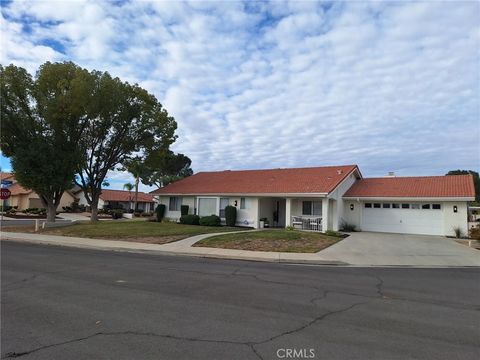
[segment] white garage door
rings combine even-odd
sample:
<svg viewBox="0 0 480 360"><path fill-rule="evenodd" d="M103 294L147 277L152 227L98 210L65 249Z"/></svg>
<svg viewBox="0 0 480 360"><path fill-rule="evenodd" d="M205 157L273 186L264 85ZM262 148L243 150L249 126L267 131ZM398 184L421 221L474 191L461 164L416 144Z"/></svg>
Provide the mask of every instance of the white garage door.
<svg viewBox="0 0 480 360"><path fill-rule="evenodd" d="M416 205L408 204L408 209L405 204L403 209L401 204L365 203L363 208L362 231L386 232L399 233L435 235L444 235L443 222L443 208L438 209L439 204L422 204ZM397 205L400 208L392 208Z"/></svg>

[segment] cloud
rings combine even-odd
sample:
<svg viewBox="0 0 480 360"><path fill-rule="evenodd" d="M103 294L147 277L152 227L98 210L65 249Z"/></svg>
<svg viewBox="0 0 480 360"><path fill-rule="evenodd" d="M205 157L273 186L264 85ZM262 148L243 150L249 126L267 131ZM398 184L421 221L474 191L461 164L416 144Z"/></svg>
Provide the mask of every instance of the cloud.
<svg viewBox="0 0 480 360"><path fill-rule="evenodd" d="M36 2L32 5L22 1L13 1L2 8L2 64L13 62L33 72L45 60L72 60L89 69L105 70L128 81L137 82L156 95L178 122L178 139L173 149L192 157L194 171L358 163L365 175L382 175L392 170L404 175L442 174L451 169L466 168L478 169L479 159L480 96L478 91L480 50L479 3L475 2L298 2L132 2L112 3L104 1ZM116 174L122 179L128 181L126 174Z"/></svg>

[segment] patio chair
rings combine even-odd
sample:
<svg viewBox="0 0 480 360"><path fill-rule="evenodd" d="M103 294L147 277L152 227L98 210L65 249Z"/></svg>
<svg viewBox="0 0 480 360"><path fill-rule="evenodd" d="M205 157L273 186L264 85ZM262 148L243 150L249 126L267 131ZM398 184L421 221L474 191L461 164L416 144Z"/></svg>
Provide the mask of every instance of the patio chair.
<svg viewBox="0 0 480 360"><path fill-rule="evenodd" d="M303 228L303 223L301 218L299 217L292 217L292 225L295 229L298 225L299 226L302 228Z"/></svg>

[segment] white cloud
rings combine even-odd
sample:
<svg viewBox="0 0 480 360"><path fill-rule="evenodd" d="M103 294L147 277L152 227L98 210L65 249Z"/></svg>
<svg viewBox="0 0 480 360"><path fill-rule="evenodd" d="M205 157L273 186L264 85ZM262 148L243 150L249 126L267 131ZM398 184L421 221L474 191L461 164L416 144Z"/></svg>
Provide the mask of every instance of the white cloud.
<svg viewBox="0 0 480 360"><path fill-rule="evenodd" d="M173 149L191 156L195 171L208 170L359 163L365 175L381 175L390 170L403 174L441 174L452 168L479 168L479 120L480 96L478 92L480 49L479 3L473 2L371 2L317 3L312 1L270 2L127 2L117 5L102 1L72 2L69 7L64 3L40 1L31 6L15 1L3 8L1 64L13 62L33 72L43 61L69 59L91 69L105 70L128 81L137 82L155 94L177 121L179 138ZM55 40L62 48L52 45L46 40ZM126 174L118 174L123 181Z"/></svg>

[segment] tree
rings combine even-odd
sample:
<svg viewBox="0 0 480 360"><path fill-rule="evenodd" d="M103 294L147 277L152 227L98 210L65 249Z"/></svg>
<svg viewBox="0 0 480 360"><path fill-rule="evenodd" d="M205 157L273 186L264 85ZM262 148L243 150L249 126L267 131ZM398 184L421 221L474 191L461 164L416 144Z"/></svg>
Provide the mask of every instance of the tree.
<svg viewBox="0 0 480 360"><path fill-rule="evenodd" d="M98 220L98 203L103 181L109 171L126 161L132 154L154 151L166 151L171 143L175 141L176 122L166 111L154 96L138 86L123 82L117 78L113 78L107 73L95 71L91 73L94 78L95 86L88 112L89 123L81 139L82 152L83 158L79 173L80 182L78 184L83 190L92 212L91 217L92 222Z"/></svg>
<svg viewBox="0 0 480 360"><path fill-rule="evenodd" d="M145 160L145 164L148 170L147 174L142 181L145 185L161 187L165 186L172 182L177 181L193 174L193 170L191 168L191 159L180 153L176 154L169 150L165 151L158 151L148 154Z"/></svg>
<svg viewBox="0 0 480 360"><path fill-rule="evenodd" d="M145 164L139 156L133 158L127 159L123 162L123 167L118 169L122 171L127 171L132 174L135 180L134 188L135 188L134 207L135 211L137 211L138 197L138 193L139 183L141 179L145 179L148 173L148 170Z"/></svg>
<svg viewBox="0 0 480 360"><path fill-rule="evenodd" d="M127 183L123 185L123 189L129 191L129 210L131 210L131 192L134 188L134 185L130 183Z"/></svg>
<svg viewBox="0 0 480 360"><path fill-rule="evenodd" d="M85 112L88 104L92 83L87 71L70 62L54 63L47 62L40 67L34 78L23 68L12 65L4 67L0 65L1 135L1 151L10 158L17 181L23 186L36 192L47 211L47 221L55 221L56 211L64 191L72 187L75 173L81 160L78 140L86 126Z"/></svg>
<svg viewBox="0 0 480 360"><path fill-rule="evenodd" d="M473 176L475 191L475 198L476 202L480 202L480 180L479 173L475 171L471 170L451 170L445 175L471 175Z"/></svg>

